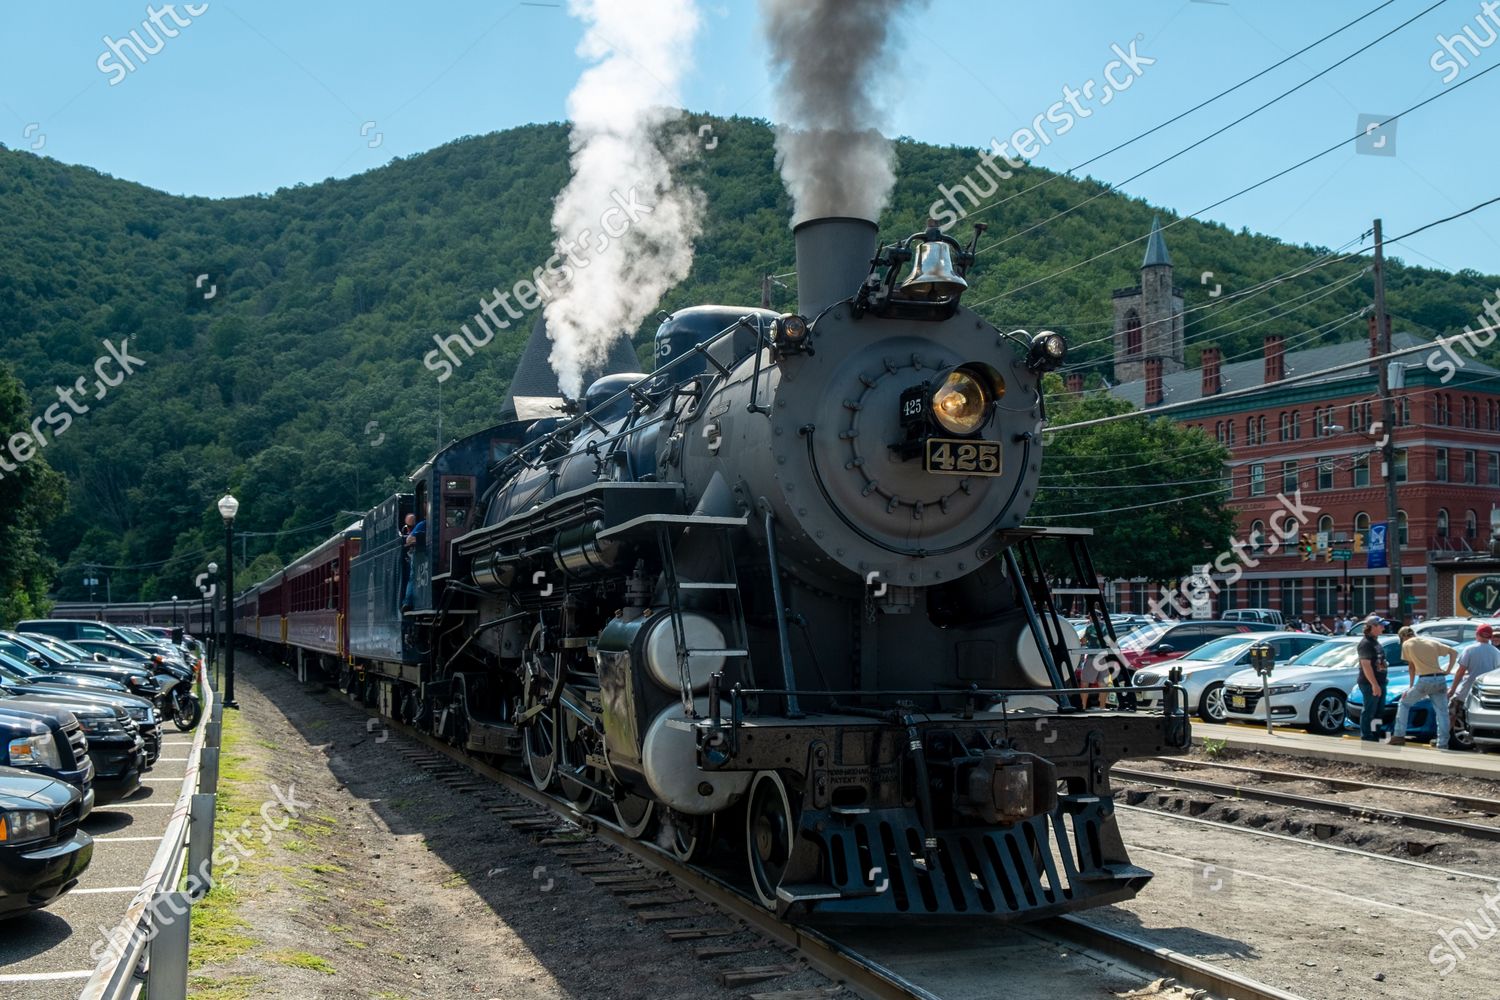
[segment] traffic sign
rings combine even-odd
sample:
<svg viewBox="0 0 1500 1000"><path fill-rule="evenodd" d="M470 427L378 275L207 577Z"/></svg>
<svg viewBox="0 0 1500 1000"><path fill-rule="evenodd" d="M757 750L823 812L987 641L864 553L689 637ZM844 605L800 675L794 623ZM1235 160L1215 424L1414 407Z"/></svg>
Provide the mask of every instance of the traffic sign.
<svg viewBox="0 0 1500 1000"><path fill-rule="evenodd" d="M1344 561L1348 561L1352 558L1353 552L1349 549L1333 549L1331 555L1334 560Z"/></svg>

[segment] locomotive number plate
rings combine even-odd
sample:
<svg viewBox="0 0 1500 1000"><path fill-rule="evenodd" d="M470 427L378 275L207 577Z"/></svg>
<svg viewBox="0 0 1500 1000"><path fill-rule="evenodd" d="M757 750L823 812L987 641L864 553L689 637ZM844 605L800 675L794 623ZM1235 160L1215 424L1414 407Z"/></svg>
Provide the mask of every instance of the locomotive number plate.
<svg viewBox="0 0 1500 1000"><path fill-rule="evenodd" d="M930 473L971 476L998 476L1002 474L1000 442L956 439L930 438L926 441L925 470Z"/></svg>

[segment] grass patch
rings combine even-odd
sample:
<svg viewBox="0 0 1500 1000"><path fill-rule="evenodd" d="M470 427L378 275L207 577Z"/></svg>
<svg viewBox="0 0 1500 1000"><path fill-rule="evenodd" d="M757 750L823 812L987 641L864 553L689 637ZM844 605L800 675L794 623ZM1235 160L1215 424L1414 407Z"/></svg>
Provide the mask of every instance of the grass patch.
<svg viewBox="0 0 1500 1000"><path fill-rule="evenodd" d="M190 957L192 968L227 963L251 950L259 941L247 932L251 930L249 923L239 917L237 883L254 859L245 858L236 872L230 864L215 867L215 886L205 899L194 906L191 931ZM260 820L259 803L249 791L261 777L240 747L245 737L242 720L238 713L226 712L223 717L221 736L220 774L216 807L215 828L216 842L222 843L224 833L237 830L247 821L254 828ZM194 992L195 997L226 998L242 995L233 992L235 979L223 981L230 992Z"/></svg>
<svg viewBox="0 0 1500 1000"><path fill-rule="evenodd" d="M310 870L315 873L322 874L344 874L347 870L338 864L330 863L317 863L310 866Z"/></svg>
<svg viewBox="0 0 1500 1000"><path fill-rule="evenodd" d="M190 976L188 985L191 996L200 1000L249 1000L263 995L258 987L260 981L258 977L250 976L237 976L215 979L204 976Z"/></svg>
<svg viewBox="0 0 1500 1000"><path fill-rule="evenodd" d="M268 955L267 959L278 964L314 971L327 975L334 975L336 971L335 967L328 961L322 957L305 952L276 952Z"/></svg>

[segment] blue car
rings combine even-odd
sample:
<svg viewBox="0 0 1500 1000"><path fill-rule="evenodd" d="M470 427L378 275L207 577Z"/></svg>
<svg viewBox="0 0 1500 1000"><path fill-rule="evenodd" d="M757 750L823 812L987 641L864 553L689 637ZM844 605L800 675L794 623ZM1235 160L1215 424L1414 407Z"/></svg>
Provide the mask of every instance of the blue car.
<svg viewBox="0 0 1500 1000"><path fill-rule="evenodd" d="M1393 733L1399 699L1411 685L1405 663L1390 665L1383 700L1381 715L1383 725L1379 731L1382 736ZM1436 734L1435 716L1430 698L1412 705L1408 718L1406 738L1410 740L1434 742ZM1364 708L1360 689L1356 686L1348 695L1345 728L1357 733ZM1459 653L1476 643L1466 642L1456 646ZM1450 687L1456 663L1450 666L1449 676L1445 679Z"/></svg>

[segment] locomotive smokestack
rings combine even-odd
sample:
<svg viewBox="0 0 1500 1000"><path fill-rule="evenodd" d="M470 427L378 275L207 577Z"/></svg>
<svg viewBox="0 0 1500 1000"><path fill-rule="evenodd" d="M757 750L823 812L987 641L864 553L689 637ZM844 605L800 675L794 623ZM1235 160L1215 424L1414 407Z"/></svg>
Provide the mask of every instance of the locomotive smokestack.
<svg viewBox="0 0 1500 1000"><path fill-rule="evenodd" d="M877 248L878 229L875 223L864 219L844 217L828 217L807 220L794 227L798 289L798 311L811 321L830 305L853 296L868 273Z"/></svg>

